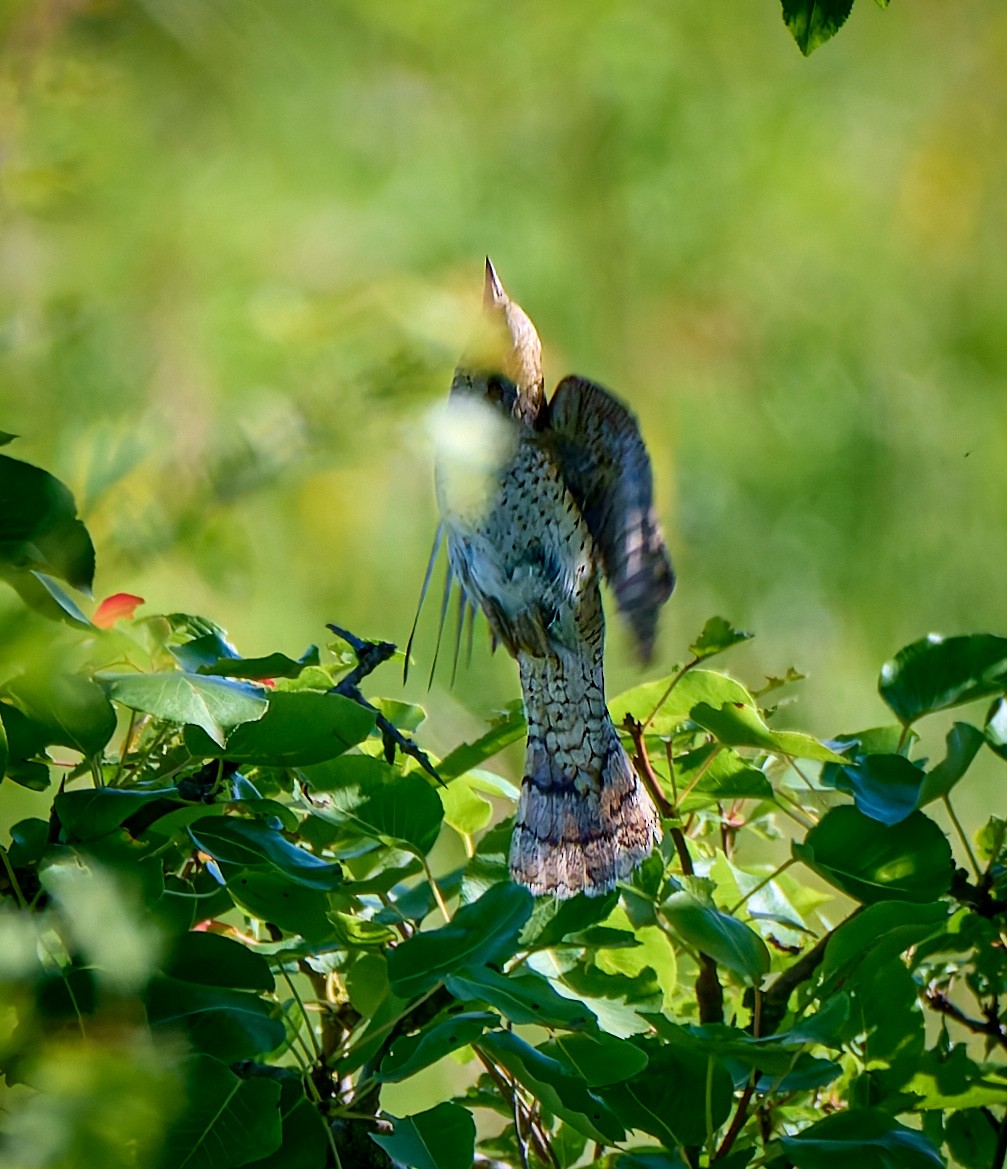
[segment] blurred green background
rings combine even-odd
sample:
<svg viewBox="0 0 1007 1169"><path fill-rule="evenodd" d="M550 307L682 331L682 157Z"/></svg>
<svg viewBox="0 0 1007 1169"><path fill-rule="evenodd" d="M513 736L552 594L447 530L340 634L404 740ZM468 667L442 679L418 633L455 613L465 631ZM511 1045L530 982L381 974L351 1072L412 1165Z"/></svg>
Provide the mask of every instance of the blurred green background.
<svg viewBox="0 0 1007 1169"><path fill-rule="evenodd" d="M47 467L71 485L98 547L97 597L126 590L146 597L146 613L181 609L217 619L245 653L301 652L332 620L361 634L405 643L435 523L427 413L442 399L480 297L484 253L541 330L550 382L574 370L611 385L637 411L654 459L659 507L680 575L651 674L665 672L715 611L758 635L731 663L749 682L793 664L811 675L791 720L824 736L883 719L873 687L881 661L925 632L1003 631L1007 441L1002 402L1007 361L1007 8L987 0L914 0L886 11L862 0L838 37L805 61L782 24L777 0L511 0L284 0L38 0L4 4L0 91L0 428L22 435L9 453ZM417 671L405 692L389 667L375 689L430 706L429 745L444 751L519 692L512 662L490 658L483 630L472 666L449 691L447 668L426 695L436 601L421 624ZM620 630L611 636L611 693L640 680Z"/></svg>

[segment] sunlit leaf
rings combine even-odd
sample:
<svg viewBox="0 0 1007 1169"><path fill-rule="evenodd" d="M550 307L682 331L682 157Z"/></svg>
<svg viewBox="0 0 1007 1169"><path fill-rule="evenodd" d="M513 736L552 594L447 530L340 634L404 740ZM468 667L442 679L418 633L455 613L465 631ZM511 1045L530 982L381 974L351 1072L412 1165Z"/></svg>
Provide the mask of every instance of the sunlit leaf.
<svg viewBox="0 0 1007 1169"><path fill-rule="evenodd" d="M477 767L507 746L523 737L527 729L521 703L513 703L503 718L493 724L487 732L475 741L457 747L441 760L437 771L446 782Z"/></svg>
<svg viewBox="0 0 1007 1169"><path fill-rule="evenodd" d="M152 674L105 674L98 677L109 698L129 708L151 714L177 724L189 724L201 727L212 740L223 747L230 731L241 724L262 718L267 711L268 701L259 689L244 683L172 671Z"/></svg>
<svg viewBox="0 0 1007 1169"><path fill-rule="evenodd" d="M339 864L326 861L287 839L280 831L259 820L244 819L234 816L212 816L197 821L189 826L189 832L196 846L222 864L238 869L258 870L276 874L297 885L322 891L335 889L342 881L342 870Z"/></svg>
<svg viewBox="0 0 1007 1169"><path fill-rule="evenodd" d="M486 966L471 966L459 972L448 976L444 984L450 994L462 1001L482 1001L494 1008L513 1023L579 1029L595 1025L594 1016L582 1004L559 995L542 975L531 972L504 975Z"/></svg>
<svg viewBox="0 0 1007 1169"><path fill-rule="evenodd" d="M357 703L340 695L307 691L296 692L276 691L269 695L267 709L261 718L239 724L228 734L225 746L214 740L203 730L193 724L185 729L185 742L195 756L225 758L239 763L280 767L305 767L334 758L366 738L374 726L375 714Z"/></svg>
<svg viewBox="0 0 1007 1169"><path fill-rule="evenodd" d="M752 638L753 634L735 629L727 620L719 616L708 619L702 631L689 647L690 651L694 658L701 660L720 654L736 645Z"/></svg>

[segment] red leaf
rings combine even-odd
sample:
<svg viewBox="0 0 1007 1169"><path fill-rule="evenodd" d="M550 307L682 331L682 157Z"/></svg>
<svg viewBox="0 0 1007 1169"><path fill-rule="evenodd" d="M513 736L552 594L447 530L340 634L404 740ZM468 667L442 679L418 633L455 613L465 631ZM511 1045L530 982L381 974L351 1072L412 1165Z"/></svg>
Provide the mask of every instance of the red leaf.
<svg viewBox="0 0 1007 1169"><path fill-rule="evenodd" d="M103 600L98 607L92 617L93 624L103 629L109 629L121 618L131 619L137 607L144 602L144 598L128 593L116 593Z"/></svg>

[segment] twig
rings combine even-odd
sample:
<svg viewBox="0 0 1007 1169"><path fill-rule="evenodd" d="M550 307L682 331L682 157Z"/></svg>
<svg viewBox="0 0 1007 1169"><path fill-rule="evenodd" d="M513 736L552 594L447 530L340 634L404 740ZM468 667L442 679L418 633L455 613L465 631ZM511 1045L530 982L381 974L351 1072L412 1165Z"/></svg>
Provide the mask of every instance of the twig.
<svg viewBox="0 0 1007 1169"><path fill-rule="evenodd" d="M1007 1049L1007 1031L996 1017L991 1017L981 1020L968 1015L949 999L946 992L931 984L920 993L923 1001L934 1010L951 1018L974 1033L987 1036L1000 1047Z"/></svg>
<svg viewBox="0 0 1007 1169"><path fill-rule="evenodd" d="M634 752L633 762L648 791L664 819L675 816L675 810L663 791L649 759L644 739L644 725L627 713L623 726L632 741Z"/></svg>
<svg viewBox="0 0 1007 1169"><path fill-rule="evenodd" d="M748 1110L755 1088L755 1073L751 1072L748 1082L739 1100L729 1128L717 1151L713 1161L726 1157L744 1126L748 1116Z"/></svg>
<svg viewBox="0 0 1007 1169"><path fill-rule="evenodd" d="M393 643L364 641L348 631L330 622L327 627L350 645L357 658L358 665L328 692L347 697L375 714L376 724L382 735L385 745L386 759L391 763L396 745L402 753L411 757L439 783L443 782L426 753L411 739L404 735L374 706L365 699L359 689L359 683L381 664L392 657L397 648Z"/></svg>

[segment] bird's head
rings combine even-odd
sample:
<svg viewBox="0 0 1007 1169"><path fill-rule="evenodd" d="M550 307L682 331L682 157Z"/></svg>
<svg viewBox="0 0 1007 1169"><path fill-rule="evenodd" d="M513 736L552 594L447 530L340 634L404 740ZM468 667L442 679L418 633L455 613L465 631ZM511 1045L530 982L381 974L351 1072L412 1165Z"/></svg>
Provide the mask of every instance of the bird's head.
<svg viewBox="0 0 1007 1169"><path fill-rule="evenodd" d="M534 425L544 409L545 400L540 339L534 325L521 307L508 296L488 256L486 262L482 318L476 338L456 370L452 393L478 397L503 413L529 425Z"/></svg>

